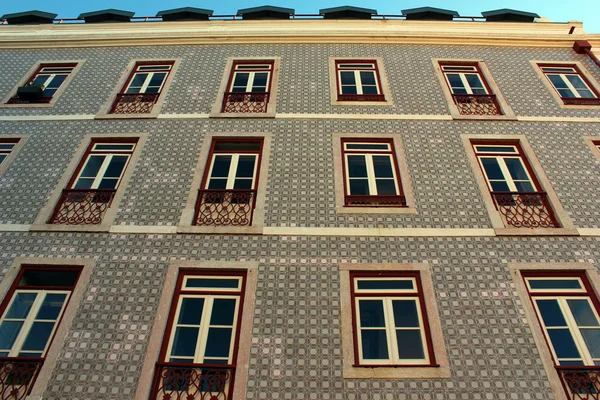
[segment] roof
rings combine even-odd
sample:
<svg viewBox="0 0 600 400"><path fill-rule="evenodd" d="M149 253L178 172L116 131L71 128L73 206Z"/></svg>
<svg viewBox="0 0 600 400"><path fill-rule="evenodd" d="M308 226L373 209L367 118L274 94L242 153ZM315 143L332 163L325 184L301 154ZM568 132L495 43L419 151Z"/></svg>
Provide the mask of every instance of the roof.
<svg viewBox="0 0 600 400"><path fill-rule="evenodd" d="M160 11L155 15L158 17L162 17L163 21L193 20L208 20L210 16L212 16L214 11L210 10L192 7L184 7L180 8Z"/></svg>
<svg viewBox="0 0 600 400"><path fill-rule="evenodd" d="M357 7L351 6L338 6L340 7L328 8L319 10L319 14L323 15L325 19L370 19L372 15L376 15L378 10Z"/></svg>
<svg viewBox="0 0 600 400"><path fill-rule="evenodd" d="M127 11L114 9L107 9L103 10L95 11L80 14L78 19L84 19L86 23L116 22L129 22L131 18L136 13Z"/></svg>
<svg viewBox="0 0 600 400"><path fill-rule="evenodd" d="M486 18L486 21L491 22L533 22L535 18L541 17L535 13L527 12L504 8L506 9L501 9L488 11L480 13Z"/></svg>
<svg viewBox="0 0 600 400"><path fill-rule="evenodd" d="M402 10L402 14L406 17L407 20L451 20L455 17L459 16L458 12L451 10L449 10L431 7L422 7L410 9Z"/></svg>
<svg viewBox="0 0 600 400"><path fill-rule="evenodd" d="M242 19L252 19L256 20L261 19L289 19L290 15L295 13L294 9L278 7L266 5L258 7L242 9L238 10L237 14L242 15Z"/></svg>
<svg viewBox="0 0 600 400"><path fill-rule="evenodd" d="M8 24L48 24L53 23L54 18L56 18L57 14L50 13L37 10L32 10L30 11L8 14L4 14L1 18L7 20Z"/></svg>

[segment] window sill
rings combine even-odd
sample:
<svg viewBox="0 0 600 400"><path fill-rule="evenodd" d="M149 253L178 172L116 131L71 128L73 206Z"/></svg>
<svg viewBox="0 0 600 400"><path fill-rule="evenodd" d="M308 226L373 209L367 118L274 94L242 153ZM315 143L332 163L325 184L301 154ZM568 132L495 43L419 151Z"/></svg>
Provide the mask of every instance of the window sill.
<svg viewBox="0 0 600 400"><path fill-rule="evenodd" d="M54 100L49 103L34 103L12 104L0 104L0 108L51 108L54 106L55 100Z"/></svg>
<svg viewBox="0 0 600 400"><path fill-rule="evenodd" d="M498 228L494 229L496 236L580 236L578 229L572 228Z"/></svg>
<svg viewBox="0 0 600 400"><path fill-rule="evenodd" d="M364 206L356 207L342 207L336 206L336 214L417 214L416 208L412 207L362 207Z"/></svg>
<svg viewBox="0 0 600 400"><path fill-rule="evenodd" d="M239 227L231 226L183 226L181 225L177 227L177 233L188 234L248 234L263 235L263 226L237 226Z"/></svg>
<svg viewBox="0 0 600 400"><path fill-rule="evenodd" d="M452 114L452 119L457 120L484 120L507 121L517 121L517 117L514 115L472 115L456 114Z"/></svg>
<svg viewBox="0 0 600 400"><path fill-rule="evenodd" d="M332 100L331 105L338 106L392 106L394 105L392 101L391 100L377 101L346 101Z"/></svg>
<svg viewBox="0 0 600 400"><path fill-rule="evenodd" d="M156 119L159 114L158 112L154 113L142 114L112 114L100 113L95 115L93 119L103 119L107 120L114 119Z"/></svg>
<svg viewBox="0 0 600 400"><path fill-rule="evenodd" d="M46 232L104 232L108 233L110 231L111 225L99 224L101 225L78 225L56 224L34 224L30 227L29 231Z"/></svg>
<svg viewBox="0 0 600 400"><path fill-rule="evenodd" d="M348 379L446 379L451 378L450 367L436 366L425 366L415 367L407 366L387 367L367 366L351 367L343 369L343 378Z"/></svg>
<svg viewBox="0 0 600 400"><path fill-rule="evenodd" d="M223 113L220 112L216 113L210 113L208 118L275 118L276 114L275 112L259 113Z"/></svg>

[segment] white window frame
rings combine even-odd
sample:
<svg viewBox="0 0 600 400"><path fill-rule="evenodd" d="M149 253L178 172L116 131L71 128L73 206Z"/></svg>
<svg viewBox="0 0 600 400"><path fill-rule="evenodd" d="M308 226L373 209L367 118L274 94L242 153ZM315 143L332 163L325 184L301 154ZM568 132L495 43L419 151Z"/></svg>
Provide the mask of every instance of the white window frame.
<svg viewBox="0 0 600 400"><path fill-rule="evenodd" d="M600 324L600 318L596 310L594 305L589 296L536 296L532 293L531 298L541 326L553 356L557 363L560 365L561 361L582 361L587 366L592 366L597 365L593 362L600 362L600 357L595 359L591 355L583 337L580 332L580 328L600 328L600 325L593 326L578 326L568 305L566 300L586 300L589 304L597 320ZM560 308L576 347L582 359L576 359L572 358L566 359L559 359L556 353L548 332L548 328L545 324L536 301L537 300L556 300ZM557 327L563 329L566 327Z"/></svg>
<svg viewBox="0 0 600 400"><path fill-rule="evenodd" d="M65 76L65 78L58 88L56 88L54 94L51 96L53 97L63 84L64 85L68 77L72 74L76 67L76 66L71 67L49 66L42 66L39 72L36 73L31 77L30 82L35 81L37 77L42 76L46 76L46 80L41 83L46 89L50 83L54 80L56 76L60 75L61 76ZM45 69L60 69L58 68L69 69L69 72L44 72Z"/></svg>
<svg viewBox="0 0 600 400"><path fill-rule="evenodd" d="M249 75L248 80L246 86L245 93L251 93L254 85L254 81L256 73L267 73L267 81L266 88L265 92L254 92L257 93L270 93L273 64L267 63L262 64L242 63L238 64L234 64L234 69L233 73L231 77L231 81L228 90L229 92L233 92L234 84L236 77L237 73L248 73ZM263 70L256 71L250 70L238 69L238 67L250 67L254 68L259 69L260 66L269 66Z"/></svg>
<svg viewBox="0 0 600 400"><path fill-rule="evenodd" d="M12 146L8 149L1 149L0 147L0 155L3 155L4 157L0 162L0 166L1 166L8 160L10 155L15 151L15 147L16 147L19 141L18 139L15 139L15 141L8 142L4 142L0 141L0 146Z"/></svg>
<svg viewBox="0 0 600 400"><path fill-rule="evenodd" d="M175 337L175 332L178 327L182 327L199 328L197 342L195 346L195 353L190 363L197 364L203 364L205 359L206 345L208 334L210 328L232 328L232 333L229 346L229 353L227 358L219 357L207 357L211 359L220 359L227 360L227 365L232 363L235 346L235 341L237 334L241 293L237 295L223 295L201 294L196 295L190 294L179 294L178 299L177 310L173 320L173 326L170 333L169 342L164 361L168 363L170 358L186 359L190 356L172 356L171 353ZM210 320L212 315L214 299L232 299L236 301L232 326L210 325ZM200 321L200 325L195 325L177 324L181 310L181 306L185 298L203 298L205 300ZM209 290L213 291L213 288L201 288L201 290ZM192 291L188 287L185 291Z"/></svg>
<svg viewBox="0 0 600 400"><path fill-rule="evenodd" d="M488 145L474 144L473 147L484 177L487 183L490 192L494 192L491 183L493 181L501 181L497 179L491 180L487 175L487 174L483 164L482 158L493 158L497 160L501 171L505 179L503 180L508 186L511 192L519 192L515 184L515 182L505 162L505 159L518 159L520 162L528 178L528 181L535 190L536 191L530 193L536 193L540 191L530 173L528 169L523 155L519 151L516 145L500 145L492 144ZM502 155L486 155L486 152L477 150L477 146L488 147L504 147L508 148L511 147L515 149L515 151L507 154L506 156ZM523 180L518 180L518 182L526 182Z"/></svg>
<svg viewBox="0 0 600 400"><path fill-rule="evenodd" d="M241 291L243 278L235 276L211 275L185 275L182 285L182 290L190 290L194 291L205 290L203 291L209 290L212 292L224 291L223 292ZM190 279L196 279L199 278L205 279L224 280L236 280L238 284L236 288L222 288L206 286L201 287L197 287L187 286Z"/></svg>
<svg viewBox="0 0 600 400"><path fill-rule="evenodd" d="M462 82L464 87L467 92L466 94L473 94L473 89L466 78L466 75L476 75L481 83L482 87L481 87L485 92L485 96L490 94L483 77L479 70L474 66L463 66L457 65L443 64L441 67L445 79L452 94L461 95L455 93L453 88L448 77L448 74L454 74L458 75ZM445 70L446 67L460 68L467 69L471 69L471 71L459 71Z"/></svg>
<svg viewBox="0 0 600 400"><path fill-rule="evenodd" d="M54 322L53 328L50 334L40 357L38 358L44 358L60 322L71 295L71 291L59 290L40 290L18 289L13 292L11 300L4 312L4 314L0 320L0 325L5 321L23 321L20 319L6 318L6 315L11 308L16 298L19 293L37 293L36 298L33 303L9 352L8 357L18 357L24 343L29 334L34 322ZM56 320L37 320L36 317L43 302L48 294L65 294L66 296ZM5 352L3 348L0 352Z"/></svg>
<svg viewBox="0 0 600 400"><path fill-rule="evenodd" d="M363 95L362 85L362 79L359 72L367 71L372 73L374 78L375 84L377 91L376 95L381 95L382 93L379 81L378 69L376 63L377 62L350 62L346 63L342 62L337 62L337 77L339 84L339 94L343 94L342 86L352 86L350 85L342 85L341 72L353 72L354 74L356 90L356 95ZM347 68L341 67L347 64L361 64L365 66L364 69L359 69ZM367 67L369 66L373 67L370 69Z"/></svg>
<svg viewBox="0 0 600 400"><path fill-rule="evenodd" d="M159 94L161 93L166 81L168 80L169 76L172 72L173 66L172 64L159 65L147 64L139 64L133 72L129 81L126 87L124 88L123 93L130 94L141 94L145 93L155 73L167 73L162 80L160 85L157 92L149 92ZM133 93L128 93L128 89L129 90L137 74L148 74L138 92ZM143 67L150 67L157 68L157 70L147 69L141 70L139 69Z"/></svg>
<svg viewBox="0 0 600 400"><path fill-rule="evenodd" d="M122 170L120 176L116 179L116 184L113 190L117 190L122 179L125 174L130 162L132 154L135 152L136 147L136 143L131 143L131 150L96 150L97 145L124 145L124 143L109 143L99 142L94 144L94 145L87 157L76 177L73 181L71 188L75 188L78 181L82 178L86 179L90 179L93 177L84 177L82 174L91 158L94 156L105 156L105 158L95 177L93 182L89 190L97 189L103 179L106 172L114 156L127 156L127 160Z"/></svg>
<svg viewBox="0 0 600 400"><path fill-rule="evenodd" d="M363 178L350 178L349 169L349 156L364 156L366 165L369 196L378 196L377 189L377 180L393 180L394 182L396 192L395 196L399 196L403 193L400 187L399 178L397 173L395 155L390 143L385 142L347 141L342 142L344 146L345 166L346 195L350 196L354 195L350 191L350 183L352 179L365 179ZM374 170L373 157L374 155L379 156L387 156L390 160L393 176L392 178L376 178ZM378 149L372 150L350 149L346 148L348 144L368 145L375 144L385 144L389 148L386 150Z"/></svg>
<svg viewBox="0 0 600 400"><path fill-rule="evenodd" d="M216 157L219 156L232 156L227 178L226 188L222 190L232 190L236 179L252 180L252 182L250 190L255 190L257 169L260 152L260 150L256 153L225 153L217 152L213 153L209 171L205 184L205 189L209 190L208 187L210 183L211 179L213 179L212 174L213 169ZM241 178L236 177L237 168L240 156L247 156L249 155L255 157L254 168L252 178L245 177ZM224 177L214 177L214 179L224 179Z"/></svg>
<svg viewBox="0 0 600 400"><path fill-rule="evenodd" d="M576 67L570 66L559 67L557 66L549 66L539 65L540 69L546 78L557 93L559 97L563 98L558 89L551 80L549 76L554 75L559 76L561 80L565 83L567 87L576 98L587 98L591 99L593 98L597 99L598 97L595 90L588 83L584 77ZM577 90L566 77L568 75L574 75L578 76L581 81L587 89L594 97L582 97ZM564 70L568 69L572 70L572 73L566 72L558 72L546 71L549 69L557 69Z"/></svg>

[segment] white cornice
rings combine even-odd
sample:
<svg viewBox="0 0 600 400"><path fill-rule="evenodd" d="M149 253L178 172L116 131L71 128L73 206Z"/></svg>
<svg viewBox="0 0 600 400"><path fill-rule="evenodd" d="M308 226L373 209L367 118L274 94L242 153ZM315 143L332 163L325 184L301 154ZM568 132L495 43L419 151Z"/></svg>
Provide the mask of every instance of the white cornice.
<svg viewBox="0 0 600 400"><path fill-rule="evenodd" d="M536 23L495 23L491 22L376 20L363 21L351 20L271 20L265 21L154 22L95 24L72 24L0 26L0 48L119 46L169 44L299 43L334 43L338 42L373 43L408 43L533 46L548 47L571 47L573 41L586 39L600 46L600 35L586 34L580 21L564 23L540 22ZM573 33L569 34L571 27L575 27Z"/></svg>

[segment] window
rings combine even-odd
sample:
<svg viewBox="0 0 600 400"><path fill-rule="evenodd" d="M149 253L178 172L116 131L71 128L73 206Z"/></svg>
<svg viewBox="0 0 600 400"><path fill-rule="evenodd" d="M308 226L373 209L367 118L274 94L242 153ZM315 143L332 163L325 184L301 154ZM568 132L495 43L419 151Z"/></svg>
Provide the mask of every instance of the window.
<svg viewBox="0 0 600 400"><path fill-rule="evenodd" d="M336 69L337 91L337 101L385 101L385 97L382 93L381 82L376 60L369 61L357 60L358 61L346 60L335 60Z"/></svg>
<svg viewBox="0 0 600 400"><path fill-rule="evenodd" d="M83 158L66 188L62 191L62 195L48 223L53 224L101 224L104 213L110 206L136 147L137 139L95 139L89 146Z"/></svg>
<svg viewBox="0 0 600 400"><path fill-rule="evenodd" d="M364 205L369 206L406 207L406 200L403 194L401 181L392 140L377 140L341 139L342 144L345 194L345 206L359 206Z"/></svg>
<svg viewBox="0 0 600 400"><path fill-rule="evenodd" d="M194 225L209 225L244 226L251 225L257 192L256 188L259 177L263 140L259 138L255 139L245 139L235 138L227 139L213 139L205 170L205 174L198 195Z"/></svg>
<svg viewBox="0 0 600 400"><path fill-rule="evenodd" d="M524 272L522 276L530 299L545 337L557 370L567 394L568 398L596 398L600 390L598 379L600 375L600 320L599 315L600 305L584 272Z"/></svg>
<svg viewBox="0 0 600 400"><path fill-rule="evenodd" d="M27 77L20 82L5 102L10 105L26 105L31 104L40 105L52 103L68 83L81 64L76 62L60 63L44 63L37 63L28 73Z"/></svg>
<svg viewBox="0 0 600 400"><path fill-rule="evenodd" d="M259 61L247 62L237 61L233 63L228 86L223 98L222 113L266 113L267 111L271 89L273 70L274 65L273 61Z"/></svg>
<svg viewBox="0 0 600 400"><path fill-rule="evenodd" d="M478 63L470 64L447 64L443 63L441 66L445 81L451 93L460 114L467 115L502 115L502 111L497 101L496 97L491 91L482 73Z"/></svg>
<svg viewBox="0 0 600 400"><path fill-rule="evenodd" d="M547 198L547 194L542 190L533 171L528 162L518 141L502 141L498 142L484 141L471 141L472 148L476 156L496 208L502 216L505 224L512 227L518 227L535 228L540 227L553 228L560 227Z"/></svg>
<svg viewBox="0 0 600 400"><path fill-rule="evenodd" d="M419 275L418 273L352 272L350 276L352 284L351 291L354 313L355 364L362 366L393 365L420 366L436 364L431 341Z"/></svg>
<svg viewBox="0 0 600 400"><path fill-rule="evenodd" d="M554 65L550 64L538 64L539 68L560 98L565 105L600 105L600 100L598 92L579 69L577 65L559 64Z"/></svg>
<svg viewBox="0 0 600 400"><path fill-rule="evenodd" d="M4 139L0 138L0 168L4 162L15 149L15 147L19 141L19 139Z"/></svg>
<svg viewBox="0 0 600 400"><path fill-rule="evenodd" d="M31 389L44 361L45 357L82 269L78 267L59 267L61 268L25 266L19 272L11 288L1 305L2 315L0 322L0 374L3 378L0 382L1 393L10 393L12 398L25 398Z"/></svg>
<svg viewBox="0 0 600 400"><path fill-rule="evenodd" d="M246 272L182 271L179 276L159 360L150 398L185 398L197 396L210 398L231 399L233 391L233 377L236 371L237 349L244 297Z"/></svg>
<svg viewBox="0 0 600 400"><path fill-rule="evenodd" d="M137 62L131 72L120 93L118 93L109 113L114 114L147 114L151 113L163 90L168 78L174 67L174 61L169 62Z"/></svg>

